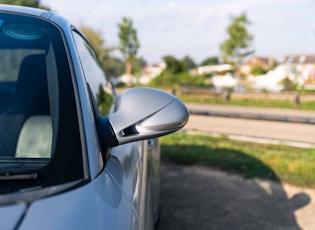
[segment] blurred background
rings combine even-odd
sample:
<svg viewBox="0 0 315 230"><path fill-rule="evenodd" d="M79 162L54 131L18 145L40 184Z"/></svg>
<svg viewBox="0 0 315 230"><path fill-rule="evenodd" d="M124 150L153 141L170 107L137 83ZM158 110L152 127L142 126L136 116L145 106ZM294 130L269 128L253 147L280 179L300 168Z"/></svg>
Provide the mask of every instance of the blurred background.
<svg viewBox="0 0 315 230"><path fill-rule="evenodd" d="M185 102L191 113L190 119L183 131L161 138L162 162L162 219L158 229L313 229L315 209L315 131L314 127L315 121L315 3L310 0L269 0L263 1L229 0L218 1L206 0L173 0L169 1L145 0L67 0L0 0L1 3L32 6L53 10L64 16L81 29L95 49L105 73L120 91L129 87L142 86L160 88L174 94Z"/></svg>

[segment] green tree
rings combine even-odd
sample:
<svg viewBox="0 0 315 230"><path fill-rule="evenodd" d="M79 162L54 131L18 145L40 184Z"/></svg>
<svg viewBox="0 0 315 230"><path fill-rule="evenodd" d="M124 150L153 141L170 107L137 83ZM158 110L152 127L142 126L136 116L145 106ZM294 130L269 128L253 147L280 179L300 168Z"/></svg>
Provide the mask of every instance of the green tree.
<svg viewBox="0 0 315 230"><path fill-rule="evenodd" d="M109 57L109 53L114 49L106 48L105 44L105 40L102 37L102 35L100 31L96 31L90 28L85 26L81 26L80 28L82 32L86 37L95 50L96 54L101 61Z"/></svg>
<svg viewBox="0 0 315 230"><path fill-rule="evenodd" d="M261 66L257 66L259 65L251 67L250 73L255 76L262 75L267 73L267 70Z"/></svg>
<svg viewBox="0 0 315 230"><path fill-rule="evenodd" d="M147 61L142 57L138 57L140 58L136 58L132 61L132 65L134 70L135 75L140 75L142 71L143 67L147 65Z"/></svg>
<svg viewBox="0 0 315 230"><path fill-rule="evenodd" d="M170 55L168 55L163 57L163 59L166 65L166 68L156 77L150 82L149 86L158 88L161 87L165 87L172 88L175 94L177 88L181 85L203 85L204 83L204 78L200 77L196 77L190 74L185 67L185 66L183 62L184 61L178 60L174 57Z"/></svg>
<svg viewBox="0 0 315 230"><path fill-rule="evenodd" d="M219 58L217 57L210 57L208 58L207 58L201 62L201 66L211 65L215 65L219 64Z"/></svg>
<svg viewBox="0 0 315 230"><path fill-rule="evenodd" d="M235 70L241 65L246 57L250 55L254 52L251 47L251 43L254 37L248 32L247 27L250 23L247 18L248 17L244 13L237 17L231 17L231 24L227 28L228 37L220 46L221 53L222 59L225 63L231 64Z"/></svg>
<svg viewBox="0 0 315 230"><path fill-rule="evenodd" d="M296 81L292 80L288 77L285 77L285 78L278 82L278 84L283 86L283 91L294 91L295 93L294 98L294 102L297 106L298 105L301 103L300 99L300 95L302 88L303 87L300 87Z"/></svg>
<svg viewBox="0 0 315 230"><path fill-rule="evenodd" d="M39 8L43 9L50 10L50 8L41 4L40 1L41 0L0 0L0 4L18 5L22 6L26 6L30 7Z"/></svg>
<svg viewBox="0 0 315 230"><path fill-rule="evenodd" d="M181 61L183 64L185 69L187 70L192 69L196 67L196 64L192 58L188 55L186 55Z"/></svg>
<svg viewBox="0 0 315 230"><path fill-rule="evenodd" d="M162 73L160 74L151 81L149 85L150 87L161 88L170 88L174 90L178 89L181 85L190 85L188 86L195 85L204 85L204 78L200 77L196 77L191 75L186 71L175 74L167 71L162 71Z"/></svg>
<svg viewBox="0 0 315 230"><path fill-rule="evenodd" d="M170 55L166 55L168 56L164 56L163 59L166 65L166 69L165 70L171 73L176 74L184 71L185 69L184 64L180 61L178 60L174 57Z"/></svg>
<svg viewBox="0 0 315 230"><path fill-rule="evenodd" d="M102 65L105 72L107 76L112 77L110 78L115 78L122 75L125 71L125 66L124 62L120 59L116 57L112 56L110 56L105 60L104 60Z"/></svg>
<svg viewBox="0 0 315 230"><path fill-rule="evenodd" d="M283 91L297 91L298 89L298 84L294 81L289 79L291 78L288 77L283 78L281 81L280 80L278 84L283 86Z"/></svg>
<svg viewBox="0 0 315 230"><path fill-rule="evenodd" d="M132 72L132 63L134 59L136 59L137 52L140 46L140 44L137 37L137 32L135 28L134 29L132 20L124 17L121 24L120 22L118 25L119 29L119 38L120 42L118 48L121 52L126 65L126 74L131 76Z"/></svg>
<svg viewBox="0 0 315 230"><path fill-rule="evenodd" d="M123 62L119 59L114 57L111 54L113 50L114 52L114 48L106 46L105 41L102 37L102 36L101 32L97 31L85 26L81 26L80 28L83 33L86 37L92 46L96 54L105 73L108 77L116 77L120 75L125 71Z"/></svg>
<svg viewBox="0 0 315 230"><path fill-rule="evenodd" d="M99 92L96 96L96 98L100 114L103 116L105 116L109 114L110 108L114 100L112 94L106 92L101 84L99 86Z"/></svg>

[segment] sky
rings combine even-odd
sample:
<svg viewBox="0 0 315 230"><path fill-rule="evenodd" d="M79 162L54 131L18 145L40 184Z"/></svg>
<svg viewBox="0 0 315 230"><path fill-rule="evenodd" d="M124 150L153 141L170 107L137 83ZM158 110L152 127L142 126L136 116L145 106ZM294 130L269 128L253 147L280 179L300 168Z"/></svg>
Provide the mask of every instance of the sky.
<svg viewBox="0 0 315 230"><path fill-rule="evenodd" d="M140 44L138 56L143 57L149 64L155 64L161 61L163 56L170 55L180 59L188 55L198 64L208 57L220 56L220 45L228 37L226 29L231 22L231 16L238 16L245 12L251 24L247 27L249 32L254 36L253 47L257 56L273 57L280 62L284 55L315 54L315 0L190 0L70 0L41 0L42 3L66 18L78 27L84 25L100 32L107 46L116 47L119 43L117 24L122 22L123 16L132 19L134 26L137 31Z"/></svg>

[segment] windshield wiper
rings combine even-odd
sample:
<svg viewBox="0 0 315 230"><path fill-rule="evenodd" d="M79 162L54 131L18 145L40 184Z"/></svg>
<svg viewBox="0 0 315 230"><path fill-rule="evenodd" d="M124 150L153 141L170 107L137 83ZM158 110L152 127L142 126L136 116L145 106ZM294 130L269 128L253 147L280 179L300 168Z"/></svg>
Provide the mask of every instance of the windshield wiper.
<svg viewBox="0 0 315 230"><path fill-rule="evenodd" d="M23 173L19 174L13 173L7 173L3 174L0 174L0 179L1 181L10 180L33 180L37 179L38 176L37 173Z"/></svg>

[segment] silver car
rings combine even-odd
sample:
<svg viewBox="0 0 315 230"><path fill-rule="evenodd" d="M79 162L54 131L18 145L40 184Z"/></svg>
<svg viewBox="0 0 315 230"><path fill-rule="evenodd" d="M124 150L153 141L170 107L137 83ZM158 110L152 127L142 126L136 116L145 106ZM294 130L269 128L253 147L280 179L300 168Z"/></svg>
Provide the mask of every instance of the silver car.
<svg viewBox="0 0 315 230"><path fill-rule="evenodd" d="M110 83L105 77L91 46L78 29L63 18L52 12L36 9L23 7L0 5L0 229L152 229L159 216L159 175L160 153L157 137L177 131L185 125L189 115L185 106L174 96L159 90L147 88L131 88L118 95Z"/></svg>

